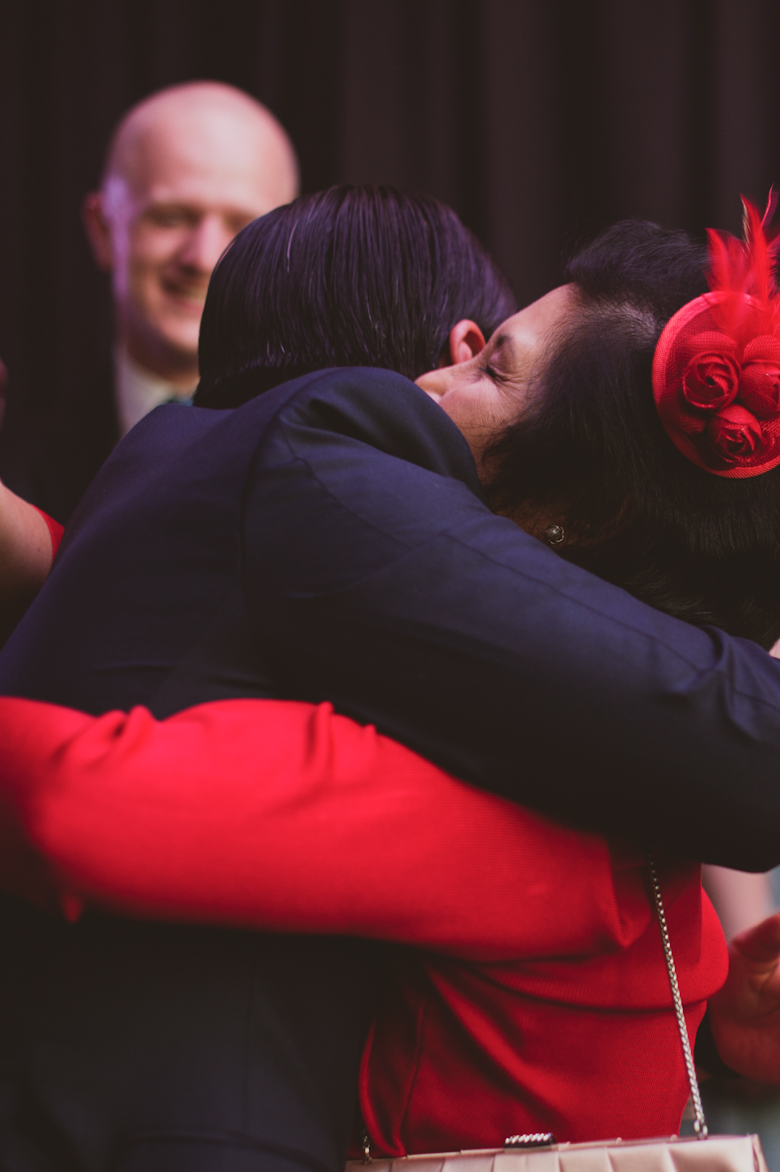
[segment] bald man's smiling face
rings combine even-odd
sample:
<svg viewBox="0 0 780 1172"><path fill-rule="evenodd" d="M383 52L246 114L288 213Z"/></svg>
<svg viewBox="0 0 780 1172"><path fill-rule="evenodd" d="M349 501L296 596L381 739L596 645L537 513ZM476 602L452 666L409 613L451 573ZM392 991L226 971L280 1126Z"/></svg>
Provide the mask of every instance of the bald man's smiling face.
<svg viewBox="0 0 780 1172"><path fill-rule="evenodd" d="M86 210L87 226L99 264L111 271L118 340L137 363L186 387L197 381L197 349L200 320L210 275L219 257L238 231L252 220L296 196L295 161L276 127L226 107L169 102L153 112L122 146L121 157L99 196L92 197L94 225L90 225L89 201Z"/></svg>

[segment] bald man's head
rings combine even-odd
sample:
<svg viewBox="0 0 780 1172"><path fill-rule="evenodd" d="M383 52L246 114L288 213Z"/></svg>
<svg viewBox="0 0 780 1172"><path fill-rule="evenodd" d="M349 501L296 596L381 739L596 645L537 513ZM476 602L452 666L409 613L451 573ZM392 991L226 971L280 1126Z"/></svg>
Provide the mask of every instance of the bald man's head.
<svg viewBox="0 0 780 1172"><path fill-rule="evenodd" d="M268 110L246 94L222 83L196 82L160 91L134 107L119 124L109 146L101 190L86 197L85 223L98 264L112 274L118 342L138 364L187 388L197 380L197 344L200 316L210 273L222 252L241 226L297 196L298 174L294 150L284 130Z"/></svg>

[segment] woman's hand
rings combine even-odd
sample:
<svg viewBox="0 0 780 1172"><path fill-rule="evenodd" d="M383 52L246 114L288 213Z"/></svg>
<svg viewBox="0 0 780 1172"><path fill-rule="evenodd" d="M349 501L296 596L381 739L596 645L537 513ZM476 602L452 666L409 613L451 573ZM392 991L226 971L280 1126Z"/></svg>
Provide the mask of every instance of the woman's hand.
<svg viewBox="0 0 780 1172"><path fill-rule="evenodd" d="M709 1004L712 1032L720 1056L726 1064L738 1073L757 1081L780 1085L780 913L776 913L734 938L729 949L729 974L725 985Z"/></svg>
<svg viewBox="0 0 780 1172"><path fill-rule="evenodd" d="M705 863L702 867L702 883L720 919L727 942L771 915L775 907L770 873L754 873L734 870Z"/></svg>

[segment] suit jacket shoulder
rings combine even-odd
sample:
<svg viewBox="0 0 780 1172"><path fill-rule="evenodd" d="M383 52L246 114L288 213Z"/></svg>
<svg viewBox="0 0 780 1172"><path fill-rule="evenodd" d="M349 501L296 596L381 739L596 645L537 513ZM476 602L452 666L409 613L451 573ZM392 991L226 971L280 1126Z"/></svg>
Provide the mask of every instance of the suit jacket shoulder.
<svg viewBox="0 0 780 1172"><path fill-rule="evenodd" d="M243 518L248 607L282 692L311 700L331 699L341 711L377 726L463 778L577 824L666 843L683 854L742 868L766 869L780 860L773 830L780 806L775 778L780 744L780 666L754 644L688 625L656 611L565 560L505 518L493 516L480 498L472 459L450 420L413 384L384 372L330 371L298 388L269 420L255 463Z"/></svg>

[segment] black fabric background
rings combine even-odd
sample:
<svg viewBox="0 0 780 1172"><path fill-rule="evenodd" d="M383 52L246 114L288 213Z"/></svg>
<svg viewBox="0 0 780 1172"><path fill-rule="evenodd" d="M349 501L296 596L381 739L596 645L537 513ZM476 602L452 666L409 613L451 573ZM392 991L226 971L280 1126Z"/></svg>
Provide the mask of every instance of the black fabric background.
<svg viewBox="0 0 780 1172"><path fill-rule="evenodd" d="M106 282L94 269L80 225L80 199L97 181L110 127L131 104L157 87L197 77L219 78L245 88L267 103L287 126L299 149L306 192L339 181L385 181L430 192L448 201L495 252L524 302L547 290L559 274L562 254L577 240L618 217L635 214L700 231L706 223L738 229L740 190L762 199L771 181L780 179L780 104L777 99L777 50L780 33L780 7L775 0L344 0L5 0L0 6L0 349L11 371L11 391L35 411L48 405L74 381L105 368L111 334Z"/></svg>

